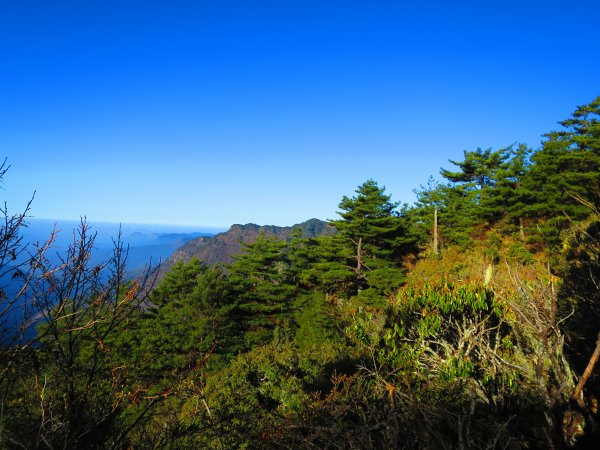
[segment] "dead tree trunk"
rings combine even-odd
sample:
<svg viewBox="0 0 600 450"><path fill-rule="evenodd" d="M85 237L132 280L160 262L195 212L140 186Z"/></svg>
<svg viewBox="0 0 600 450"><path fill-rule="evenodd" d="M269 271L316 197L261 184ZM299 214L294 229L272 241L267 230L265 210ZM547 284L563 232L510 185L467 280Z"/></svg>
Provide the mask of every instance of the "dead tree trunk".
<svg viewBox="0 0 600 450"><path fill-rule="evenodd" d="M435 207L434 212L434 228L433 232L434 236L433 247L433 252L436 256L438 253L438 241L438 211L437 207Z"/></svg>
<svg viewBox="0 0 600 450"><path fill-rule="evenodd" d="M520 239L525 242L526 236L525 236L523 219L521 216L519 219L519 231Z"/></svg>
<svg viewBox="0 0 600 450"><path fill-rule="evenodd" d="M356 272L357 276L360 276L362 272L362 238L361 236L358 240L357 247L357 257L356 255L357 261Z"/></svg>

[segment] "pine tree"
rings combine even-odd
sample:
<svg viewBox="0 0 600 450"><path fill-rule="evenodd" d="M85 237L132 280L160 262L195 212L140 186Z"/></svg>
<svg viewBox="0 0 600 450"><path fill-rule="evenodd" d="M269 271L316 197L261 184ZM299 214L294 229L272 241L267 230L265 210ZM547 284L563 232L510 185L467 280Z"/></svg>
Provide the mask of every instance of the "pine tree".
<svg viewBox="0 0 600 450"><path fill-rule="evenodd" d="M355 258L354 270L359 284L368 281L366 273L391 267L402 268L402 256L412 250L416 240L409 232L405 209L399 213L396 209L399 203L391 202L391 196L385 194L385 187L379 187L375 181L368 180L356 189L357 196L350 198L344 196L338 207L343 211L338 212L342 219L331 222L338 231L353 247ZM378 278L372 275L372 280Z"/></svg>
<svg viewBox="0 0 600 450"><path fill-rule="evenodd" d="M260 233L253 242L243 244L243 253L236 255L233 264L229 266L230 277L237 293L247 345L252 346L267 342L272 338L275 327L284 325L291 316L291 302L296 292L296 287L293 282L286 250L288 245L285 241Z"/></svg>
<svg viewBox="0 0 600 450"><path fill-rule="evenodd" d="M561 122L562 130L548 133L541 149L531 156L532 166L523 182L524 191L523 200L525 215L542 221L540 228L548 245L553 246L560 242L561 232L570 226L570 220L582 219L588 216L590 211L580 200L584 200L596 206L600 206L600 121L600 96L587 105L578 107L570 119Z"/></svg>
<svg viewBox="0 0 600 450"><path fill-rule="evenodd" d="M524 144L520 144L515 150L512 146L506 149L507 161L503 168L497 172L497 181L495 186L482 201L481 207L483 215L490 221L495 222L505 218L513 225L518 227L522 238L524 239L524 220L526 204L525 200L527 196L524 185L524 178L526 177L531 166L530 158L532 150Z"/></svg>
<svg viewBox="0 0 600 450"><path fill-rule="evenodd" d="M439 246L456 244L466 247L471 241L471 233L475 224L481 220L477 212L477 206L474 202L472 192L466 190L461 186L455 186L449 183L443 184L437 184L431 179L427 187L422 186L420 190L416 190L417 200L415 206L410 212L414 227L421 240L429 240L429 235L433 232L435 215L437 210L437 233Z"/></svg>
<svg viewBox="0 0 600 450"><path fill-rule="evenodd" d="M445 178L454 183L459 183L464 185L466 189L482 191L490 187L495 186L498 178L498 172L506 168L507 152L509 149L505 148L495 151L490 148L485 150L478 148L474 151L464 151L464 160L461 162L450 160L451 163L459 167L461 171L453 172L442 168L440 173Z"/></svg>
<svg viewBox="0 0 600 450"><path fill-rule="evenodd" d="M151 295L152 305L137 323L129 344L133 352L132 358L141 361L146 361L145 368L151 370L147 373L160 379L165 371L179 370L194 364L199 359L210 353L222 360L237 349L237 332L235 325L237 307L234 295L226 277L220 268L205 266L195 258L187 263L177 262L170 270Z"/></svg>
<svg viewBox="0 0 600 450"><path fill-rule="evenodd" d="M492 214L486 207L503 173L508 169L509 147L494 151L490 148L485 150L478 148L474 151L464 151L464 160L460 162L449 160L461 170L454 172L442 168L439 173L452 183L446 188L445 202L447 205L441 213L447 213L446 221L452 223L447 231L457 236L456 242L461 241L464 245L468 240L469 232L475 224L482 223Z"/></svg>
<svg viewBox="0 0 600 450"><path fill-rule="evenodd" d="M321 291L328 295L347 295L353 292L355 281L355 275L353 269L353 250L347 245L347 240L338 234L330 236L320 236L316 238L303 238L297 237L292 239L288 254L293 275L297 285L307 291Z"/></svg>

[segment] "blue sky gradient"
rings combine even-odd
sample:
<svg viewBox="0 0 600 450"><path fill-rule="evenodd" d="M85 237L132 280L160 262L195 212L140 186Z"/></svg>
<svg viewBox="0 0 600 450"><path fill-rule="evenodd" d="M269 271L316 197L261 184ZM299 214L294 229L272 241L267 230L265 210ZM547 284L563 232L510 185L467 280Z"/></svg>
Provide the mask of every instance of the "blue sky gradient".
<svg viewBox="0 0 600 450"><path fill-rule="evenodd" d="M412 202L412 190L449 165L448 159L460 159L463 150L506 146L519 141L538 148L542 134L556 128L574 109L600 95L600 48L597 44L598 2L411 2L291 1L118 1L22 1L0 4L0 152L11 165L1 194L11 210L18 210L36 190L32 213L37 218L76 219L84 215L91 221L154 223L225 227L233 223L290 225L310 218L333 219L342 195L352 195L356 186L371 177L386 187L396 201Z"/></svg>

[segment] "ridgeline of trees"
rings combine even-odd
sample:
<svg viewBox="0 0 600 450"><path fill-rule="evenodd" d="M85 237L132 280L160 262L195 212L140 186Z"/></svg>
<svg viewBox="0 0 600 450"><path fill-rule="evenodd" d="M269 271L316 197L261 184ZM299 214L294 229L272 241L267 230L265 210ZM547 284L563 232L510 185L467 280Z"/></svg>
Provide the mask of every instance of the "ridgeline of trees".
<svg viewBox="0 0 600 450"><path fill-rule="evenodd" d="M376 181L368 180L341 201L333 235L305 238L299 230L286 242L262 234L229 264L207 266L198 260L176 264L151 290L154 268L135 281L124 278L126 251L117 237L113 258L101 265L90 264L94 238L85 222L74 233L72 244L58 265L47 262L54 236L37 245L26 244L19 238L31 205L13 215L4 206L0 242L0 448L59 449L305 448L360 449L417 448L430 449L597 448L598 432L600 328L600 97L580 108L535 150L520 144L498 149L465 150L463 159L440 171L445 181L419 187L415 206L400 206ZM0 178L5 178L6 162L0 169Z"/></svg>

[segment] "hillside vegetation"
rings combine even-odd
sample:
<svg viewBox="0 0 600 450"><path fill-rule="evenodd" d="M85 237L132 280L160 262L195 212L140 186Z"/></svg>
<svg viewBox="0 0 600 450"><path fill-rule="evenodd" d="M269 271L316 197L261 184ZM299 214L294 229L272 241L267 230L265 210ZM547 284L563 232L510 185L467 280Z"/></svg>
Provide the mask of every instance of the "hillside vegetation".
<svg viewBox="0 0 600 450"><path fill-rule="evenodd" d="M539 150L522 145L465 151L463 159L440 171L445 182L418 187L415 206L399 205L375 180L368 180L339 202L339 218L330 222L337 232L310 236L298 227L284 240L260 231L231 262L210 264L195 258L174 263L153 290L141 289L152 280L152 269L135 282L124 279L125 252L117 239L114 257L101 266L88 263L94 240L83 222L62 265L46 264L47 243L27 250L31 256L20 266L11 265L12 254L25 251L18 235L28 212L7 216L0 237L0 265L5 279L19 280L20 290L2 293L0 317L5 328L0 380L0 448L185 448L526 449L596 448L598 437L600 326L600 96L561 123L560 130L547 133ZM26 332L35 323L37 335Z"/></svg>

